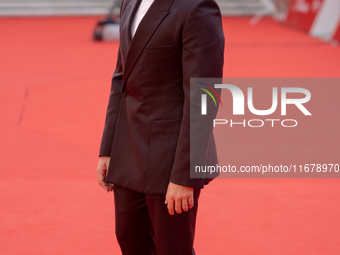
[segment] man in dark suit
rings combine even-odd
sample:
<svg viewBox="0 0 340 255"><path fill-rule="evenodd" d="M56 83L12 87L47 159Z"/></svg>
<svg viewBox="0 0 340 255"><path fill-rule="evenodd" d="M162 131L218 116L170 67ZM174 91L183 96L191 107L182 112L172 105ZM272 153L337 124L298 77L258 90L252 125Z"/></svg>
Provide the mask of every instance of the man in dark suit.
<svg viewBox="0 0 340 255"><path fill-rule="evenodd" d="M100 158L97 170L99 184L107 191L114 190L115 202L116 232L118 242L124 255L186 255L193 254L193 245L198 198L201 188L209 182L205 178L197 179L190 178L190 78L205 77L222 77L224 46L224 39L219 8L214 0L124 0L121 8L120 43L116 68L113 77L100 151ZM212 141L209 146L215 147Z"/></svg>

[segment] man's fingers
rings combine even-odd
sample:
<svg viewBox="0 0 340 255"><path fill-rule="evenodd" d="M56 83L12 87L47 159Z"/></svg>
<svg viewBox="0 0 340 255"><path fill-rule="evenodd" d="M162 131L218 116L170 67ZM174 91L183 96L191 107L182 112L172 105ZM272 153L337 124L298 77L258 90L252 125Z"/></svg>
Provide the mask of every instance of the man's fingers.
<svg viewBox="0 0 340 255"><path fill-rule="evenodd" d="M194 204L194 198L192 194L191 197L190 195L188 199L189 209L193 208Z"/></svg>
<svg viewBox="0 0 340 255"><path fill-rule="evenodd" d="M100 186L108 192L111 191L113 191L113 185L105 182L106 181L100 181L98 182Z"/></svg>
<svg viewBox="0 0 340 255"><path fill-rule="evenodd" d="M187 199L183 199L182 202L182 208L184 212L185 210L185 212L189 210L188 201Z"/></svg>
<svg viewBox="0 0 340 255"><path fill-rule="evenodd" d="M194 202L193 193L194 188L180 185L170 182L168 186L168 189L166 194L165 203L166 204L170 215L174 215L175 212L179 214L183 212L182 211L186 212L194 206Z"/></svg>
<svg viewBox="0 0 340 255"><path fill-rule="evenodd" d="M100 157L97 168L97 177L99 185L103 188L108 192L113 190L113 186L105 181L105 178L107 174L108 166L110 161L110 157L107 157L104 156Z"/></svg>
<svg viewBox="0 0 340 255"><path fill-rule="evenodd" d="M107 192L113 191L113 185L106 183L106 188Z"/></svg>
<svg viewBox="0 0 340 255"><path fill-rule="evenodd" d="M105 178L105 171L99 172L101 171L98 171L97 176L98 182L100 186L104 187L105 185L105 180L104 182Z"/></svg>
<svg viewBox="0 0 340 255"><path fill-rule="evenodd" d="M180 214L181 212L182 214L182 199L176 199L175 202L175 209L176 213Z"/></svg>
<svg viewBox="0 0 340 255"><path fill-rule="evenodd" d="M113 185L110 184L103 181L98 183L100 184L99 185L103 187L105 190L106 191L108 192L113 190Z"/></svg>
<svg viewBox="0 0 340 255"><path fill-rule="evenodd" d="M167 208L170 215L174 215L175 211L174 213L174 201L172 200L167 201L169 200L165 201L167 202Z"/></svg>
<svg viewBox="0 0 340 255"><path fill-rule="evenodd" d="M106 183L104 181L100 181L98 182L100 186L104 188L106 190L107 190Z"/></svg>

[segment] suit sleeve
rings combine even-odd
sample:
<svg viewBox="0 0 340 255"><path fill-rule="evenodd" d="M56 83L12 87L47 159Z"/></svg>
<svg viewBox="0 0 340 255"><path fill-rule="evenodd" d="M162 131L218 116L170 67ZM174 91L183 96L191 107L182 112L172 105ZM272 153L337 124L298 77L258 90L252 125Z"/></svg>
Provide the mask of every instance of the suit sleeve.
<svg viewBox="0 0 340 255"><path fill-rule="evenodd" d="M111 89L106 114L104 129L103 133L100 147L99 156L111 156L111 152L113 143L116 126L118 114L120 107L120 102L122 94L122 89L123 67L120 47L119 45L118 50L116 68L113 75L111 83ZM120 10L120 18L124 8L124 0L122 0Z"/></svg>
<svg viewBox="0 0 340 255"><path fill-rule="evenodd" d="M174 164L171 172L170 181L176 184L191 187L203 187L206 180L190 178L190 78L221 78L223 75L224 49L224 37L220 11L218 6L214 0L198 0L189 13L184 26L182 34L182 47L183 84L184 96L183 117L176 151ZM205 141L202 140L203 146L208 147L212 131L212 126L205 130ZM202 148L203 156L205 148ZM202 157L202 162L205 160Z"/></svg>
<svg viewBox="0 0 340 255"><path fill-rule="evenodd" d="M105 124L101 142L99 156L110 156L113 142L117 119L118 114L120 106L120 102L122 94L122 82L123 72L121 56L120 49L118 49L118 54L116 68L112 78L111 86L111 90L108 104L106 114Z"/></svg>

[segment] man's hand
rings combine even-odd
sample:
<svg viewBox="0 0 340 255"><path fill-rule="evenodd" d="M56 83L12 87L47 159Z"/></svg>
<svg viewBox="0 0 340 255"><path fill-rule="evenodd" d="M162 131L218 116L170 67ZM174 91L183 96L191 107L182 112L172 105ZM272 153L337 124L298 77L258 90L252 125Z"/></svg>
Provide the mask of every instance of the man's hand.
<svg viewBox="0 0 340 255"><path fill-rule="evenodd" d="M170 182L167 190L165 204L167 204L168 211L170 215L174 215L174 211L179 214L183 211L187 211L193 207L194 205L194 199L193 192L194 188L178 185Z"/></svg>
<svg viewBox="0 0 340 255"><path fill-rule="evenodd" d="M97 176L99 185L101 186L108 192L113 190L113 185L105 182L105 180L104 182L106 176L110 160L110 157L102 156L101 156L98 163L97 172Z"/></svg>

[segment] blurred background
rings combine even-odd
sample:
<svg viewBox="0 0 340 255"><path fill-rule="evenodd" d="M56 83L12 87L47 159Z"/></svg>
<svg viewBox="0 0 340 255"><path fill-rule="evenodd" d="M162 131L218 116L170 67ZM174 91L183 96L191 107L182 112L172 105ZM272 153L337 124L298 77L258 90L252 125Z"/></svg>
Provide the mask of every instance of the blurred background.
<svg viewBox="0 0 340 255"><path fill-rule="evenodd" d="M110 82L115 66L118 47L119 1L103 0L60 0L14 0L8 1L0 0L0 251L0 255L35 254L121 254L115 239L113 200L112 193L107 194L97 185L96 172L99 146L110 88ZM201 196L195 244L197 254L248 254L275 255L308 254L340 254L340 202L340 181L336 179L218 179L207 186ZM224 77L248 78L340 78L340 49L337 44L340 39L340 0L217 0L223 15L223 26L226 40L225 51Z"/></svg>

